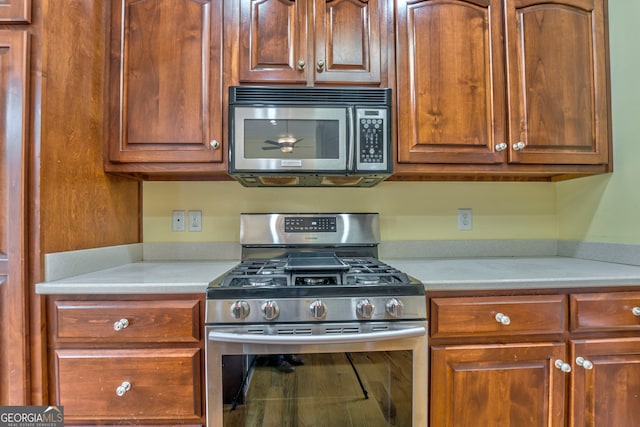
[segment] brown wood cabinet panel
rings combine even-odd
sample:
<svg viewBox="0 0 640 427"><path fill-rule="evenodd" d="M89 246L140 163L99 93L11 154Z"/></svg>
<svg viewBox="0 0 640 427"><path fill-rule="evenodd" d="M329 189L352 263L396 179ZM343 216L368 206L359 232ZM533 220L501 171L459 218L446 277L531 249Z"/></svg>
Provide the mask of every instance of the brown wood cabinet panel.
<svg viewBox="0 0 640 427"><path fill-rule="evenodd" d="M32 0L0 0L0 23L29 23L31 20L31 6Z"/></svg>
<svg viewBox="0 0 640 427"><path fill-rule="evenodd" d="M168 163L214 163L223 161L221 70L222 17L221 0L141 0L112 0L111 43L111 103L109 159L113 162Z"/></svg>
<svg viewBox="0 0 640 427"><path fill-rule="evenodd" d="M192 300L140 301L69 301L59 300L55 302L56 318L56 336L58 340L89 342L189 342L198 343L201 337L200 304L198 299Z"/></svg>
<svg viewBox="0 0 640 427"><path fill-rule="evenodd" d="M607 69L604 1L598 0L558 0L542 3L536 0L506 0L507 44L509 60L510 140L510 161L520 163L606 164L609 158L608 129ZM523 142L524 148L517 150L512 147L517 142Z"/></svg>
<svg viewBox="0 0 640 427"><path fill-rule="evenodd" d="M621 338L619 339L593 340L580 340L572 342L572 353L575 361L578 356L585 359L590 365L581 360L582 366L576 366L571 376L571 387L572 391L570 425L577 427L613 426L620 427L636 427L640 418L640 406L638 401L640 397L640 338Z"/></svg>
<svg viewBox="0 0 640 427"><path fill-rule="evenodd" d="M572 332L619 331L640 331L640 292L620 292L618 293L606 293L572 294L570 299L571 309L571 319L570 323Z"/></svg>
<svg viewBox="0 0 640 427"><path fill-rule="evenodd" d="M24 332L28 328L26 289L28 290L26 266L27 247L26 238L27 225L26 220L27 177L28 93L29 39L26 31L16 31L0 30L0 207L0 281L0 348L4 349L0 354L0 402L5 405L10 404L22 405L26 402L28 369L25 363L28 353L27 341Z"/></svg>
<svg viewBox="0 0 640 427"><path fill-rule="evenodd" d="M398 0L397 15L397 77L398 163L498 163L506 161L506 152L495 151L496 145L506 141L504 50L502 43L503 19L499 0L475 1L454 0L445 2L426 0L416 1Z"/></svg>
<svg viewBox="0 0 640 427"><path fill-rule="evenodd" d="M533 334L562 334L566 328L567 307L566 296L562 295L467 297L432 298L430 320L431 338L506 336L521 336Z"/></svg>
<svg viewBox="0 0 640 427"><path fill-rule="evenodd" d="M379 5L384 0L315 0L315 14L313 22L315 26L314 40L315 64L310 64L314 71L314 83L344 82L354 84L363 83L380 84L381 74L381 57L382 51L380 27L384 28L383 11Z"/></svg>
<svg viewBox="0 0 640 427"><path fill-rule="evenodd" d="M555 361L565 359L566 348L563 343L527 343L523 344L455 346L438 346L433 348L431 354L431 405L430 426L543 426L560 427L565 425L565 373L554 367Z"/></svg>
<svg viewBox="0 0 640 427"><path fill-rule="evenodd" d="M202 413L201 388L201 366L202 352L198 349L172 349L104 350L55 350L55 368L59 378L57 398L56 404L65 406L65 420L72 423L80 421L90 422L107 421L118 422L144 420L148 422L152 420L169 422L178 419L180 424L187 422L198 422ZM116 389L127 382L131 387L119 396Z"/></svg>

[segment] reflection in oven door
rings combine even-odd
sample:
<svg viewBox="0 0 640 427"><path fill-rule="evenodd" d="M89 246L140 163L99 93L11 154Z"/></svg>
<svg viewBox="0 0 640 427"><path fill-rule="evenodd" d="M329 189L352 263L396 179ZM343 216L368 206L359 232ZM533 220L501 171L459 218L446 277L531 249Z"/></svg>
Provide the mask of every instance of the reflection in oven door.
<svg viewBox="0 0 640 427"><path fill-rule="evenodd" d="M209 329L207 348L207 414L209 426L258 427L263 426L356 427L427 426L427 372L426 335L407 336L403 338L395 338L347 343L341 336L338 343L328 340L320 344L279 344L223 342L225 332L219 334ZM425 331L426 323L406 330ZM269 338L260 336L258 342Z"/></svg>

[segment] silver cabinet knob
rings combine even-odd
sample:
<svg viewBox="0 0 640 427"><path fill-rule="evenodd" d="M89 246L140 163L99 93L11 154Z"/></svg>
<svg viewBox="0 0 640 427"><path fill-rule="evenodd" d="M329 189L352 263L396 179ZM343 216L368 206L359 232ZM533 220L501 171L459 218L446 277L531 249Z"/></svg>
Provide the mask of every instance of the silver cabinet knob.
<svg viewBox="0 0 640 427"><path fill-rule="evenodd" d="M301 71L305 69L306 64L304 60L303 59L299 59L297 63L297 69Z"/></svg>
<svg viewBox="0 0 640 427"><path fill-rule="evenodd" d="M266 301L266 302L262 304L261 308L263 315L263 317L267 320L273 320L277 318L279 314L279 308L276 302L274 301Z"/></svg>
<svg viewBox="0 0 640 427"><path fill-rule="evenodd" d="M123 318L119 320L115 322L114 321L113 328L116 331L120 331L128 327L129 323L128 319L124 318Z"/></svg>
<svg viewBox="0 0 640 427"><path fill-rule="evenodd" d="M632 310L632 314L637 317L640 317L640 307L633 307Z"/></svg>
<svg viewBox="0 0 640 427"><path fill-rule="evenodd" d="M368 299L364 299L357 303L356 308L356 312L359 318L368 319L372 317L375 310L375 306Z"/></svg>
<svg viewBox="0 0 640 427"><path fill-rule="evenodd" d="M495 146L495 150L499 152L506 150L508 146L507 144L503 142L504 143L500 143Z"/></svg>
<svg viewBox="0 0 640 427"><path fill-rule="evenodd" d="M231 316L235 319L243 319L248 316L250 312L250 308L249 304L245 301L236 301L230 306Z"/></svg>
<svg viewBox="0 0 640 427"><path fill-rule="evenodd" d="M585 369L589 370L593 369L593 363L587 359L586 359L582 357L577 357L576 360L576 364L583 367Z"/></svg>
<svg viewBox="0 0 640 427"><path fill-rule="evenodd" d="M215 139L210 141L210 147L215 150L219 149L221 144L220 145L219 141Z"/></svg>
<svg viewBox="0 0 640 427"><path fill-rule="evenodd" d="M385 309L388 314L393 317L397 318L402 316L404 307L403 303L398 299L397 298L393 298L389 300L388 300L385 306Z"/></svg>
<svg viewBox="0 0 640 427"><path fill-rule="evenodd" d="M311 303L311 304L309 308L312 316L317 319L321 319L325 317L327 313L327 309L325 304L320 300L316 300Z"/></svg>
<svg viewBox="0 0 640 427"><path fill-rule="evenodd" d="M128 381L124 381L116 390L116 395L120 397L121 397L127 392L131 389L131 385Z"/></svg>
<svg viewBox="0 0 640 427"><path fill-rule="evenodd" d="M513 149L516 151L522 150L526 145L524 142L520 141L513 144Z"/></svg>
<svg viewBox="0 0 640 427"><path fill-rule="evenodd" d="M563 372L567 373L571 372L572 369L570 365L567 363L559 359L557 360L556 360L554 364L556 368L561 370Z"/></svg>
<svg viewBox="0 0 640 427"><path fill-rule="evenodd" d="M320 59L319 59L316 64L316 68L318 72L322 72L324 70L325 64L324 60Z"/></svg>
<svg viewBox="0 0 640 427"><path fill-rule="evenodd" d="M509 325L510 323L510 317L502 313L497 313L495 316L495 320L503 325Z"/></svg>

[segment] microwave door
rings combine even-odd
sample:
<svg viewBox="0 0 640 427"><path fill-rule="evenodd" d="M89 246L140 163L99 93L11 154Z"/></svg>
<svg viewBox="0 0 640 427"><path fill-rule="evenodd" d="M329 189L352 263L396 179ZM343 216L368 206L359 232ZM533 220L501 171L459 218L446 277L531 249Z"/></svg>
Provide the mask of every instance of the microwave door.
<svg viewBox="0 0 640 427"><path fill-rule="evenodd" d="M232 164L236 172L326 172L345 173L348 158L348 139L347 108L337 107L267 107L263 106L249 107L241 106L233 109Z"/></svg>

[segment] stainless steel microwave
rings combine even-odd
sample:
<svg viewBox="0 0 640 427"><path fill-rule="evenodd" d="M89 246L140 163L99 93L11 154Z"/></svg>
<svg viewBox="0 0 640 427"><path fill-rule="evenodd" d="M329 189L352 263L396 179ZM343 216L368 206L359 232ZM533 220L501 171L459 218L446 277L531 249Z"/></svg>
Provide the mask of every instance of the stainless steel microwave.
<svg viewBox="0 0 640 427"><path fill-rule="evenodd" d="M389 177L392 172L391 128L391 90L375 88L259 87L235 86L229 89L229 174L245 186L355 186L370 187Z"/></svg>

